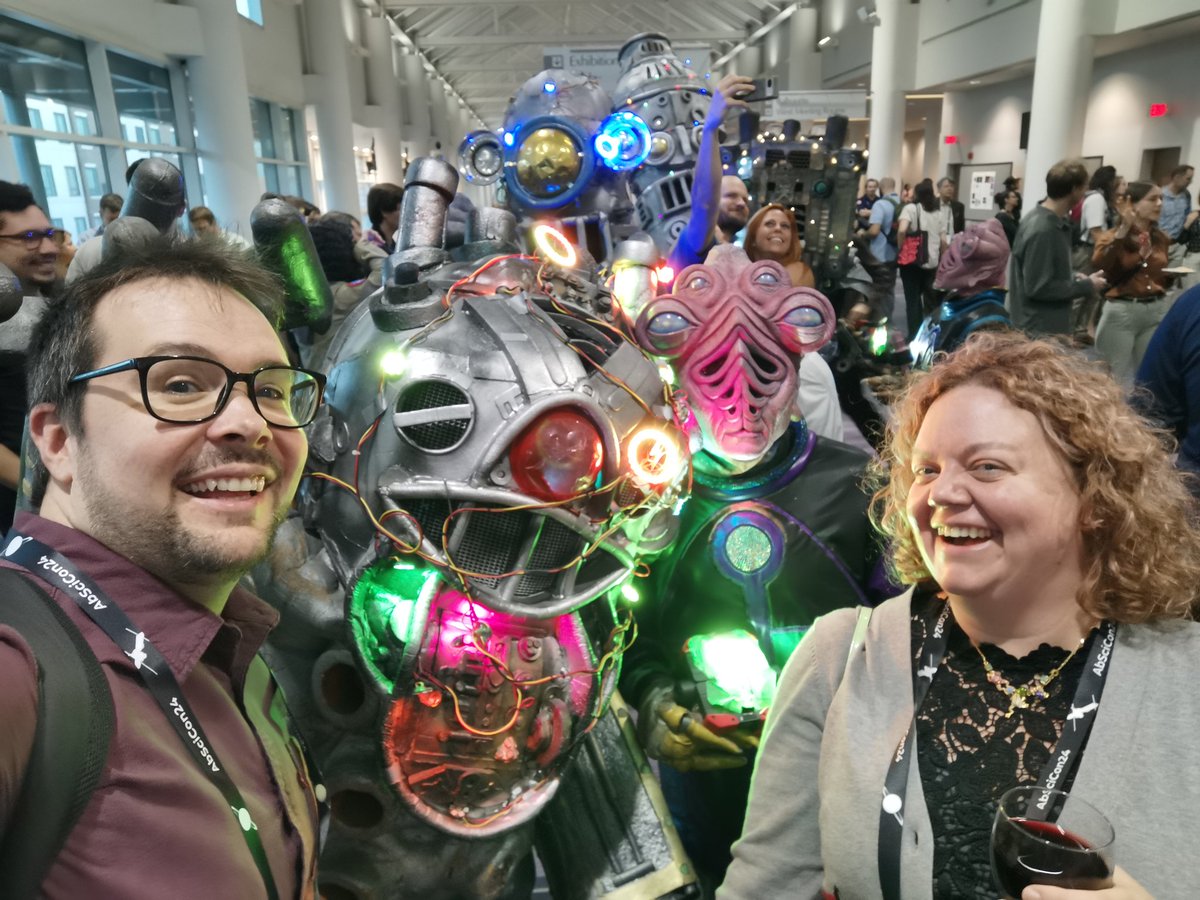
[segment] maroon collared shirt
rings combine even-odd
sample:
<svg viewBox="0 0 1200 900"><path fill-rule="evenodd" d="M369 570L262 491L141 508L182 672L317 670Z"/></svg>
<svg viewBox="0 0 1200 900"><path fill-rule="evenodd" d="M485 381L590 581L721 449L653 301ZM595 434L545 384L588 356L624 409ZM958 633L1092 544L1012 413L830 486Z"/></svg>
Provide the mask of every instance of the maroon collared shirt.
<svg viewBox="0 0 1200 900"><path fill-rule="evenodd" d="M67 557L114 601L161 652L256 823L281 898L315 897L316 810L312 788L299 746L290 733L282 697L257 654L279 614L244 589L234 590L220 617L180 596L158 579L85 534L30 514L19 514L14 526ZM128 658L66 595L35 579L75 622L102 666L114 701L115 723L109 755L99 785L41 885L46 898L181 900L194 897L255 900L266 896L261 877L228 804L185 747ZM23 823L10 820L32 743L37 713L36 671L30 648L14 630L0 625L0 835Z"/></svg>

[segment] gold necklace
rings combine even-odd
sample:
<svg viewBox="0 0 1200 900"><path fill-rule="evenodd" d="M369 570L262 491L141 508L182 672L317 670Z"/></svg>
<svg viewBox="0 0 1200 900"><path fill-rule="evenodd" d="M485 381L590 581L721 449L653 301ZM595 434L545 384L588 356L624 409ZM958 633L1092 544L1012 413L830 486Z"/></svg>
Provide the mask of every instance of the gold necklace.
<svg viewBox="0 0 1200 900"><path fill-rule="evenodd" d="M1010 681L994 669L979 646L972 644L981 658L988 680L1010 699L1010 706L1004 717L1009 719L1017 709L1026 709L1031 702L1045 699L1048 695L1046 688L1062 671L1087 640L1086 634L1076 646L1058 666L1045 675L1036 675L1027 683L1014 687Z"/></svg>

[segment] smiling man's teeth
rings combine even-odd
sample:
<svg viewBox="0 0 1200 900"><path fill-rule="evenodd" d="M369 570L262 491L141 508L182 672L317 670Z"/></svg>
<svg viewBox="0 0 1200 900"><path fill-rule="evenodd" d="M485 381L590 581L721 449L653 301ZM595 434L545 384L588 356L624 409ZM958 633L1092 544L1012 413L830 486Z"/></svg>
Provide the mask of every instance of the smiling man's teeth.
<svg viewBox="0 0 1200 900"><path fill-rule="evenodd" d="M979 539L990 538L991 533L989 529L970 527L951 527L941 526L936 529L939 536L951 538L962 538Z"/></svg>
<svg viewBox="0 0 1200 900"><path fill-rule="evenodd" d="M209 479L190 483L182 486L182 490L191 493L203 493L220 491L225 492L260 492L265 489L266 480L264 476L256 476L247 478L235 478Z"/></svg>

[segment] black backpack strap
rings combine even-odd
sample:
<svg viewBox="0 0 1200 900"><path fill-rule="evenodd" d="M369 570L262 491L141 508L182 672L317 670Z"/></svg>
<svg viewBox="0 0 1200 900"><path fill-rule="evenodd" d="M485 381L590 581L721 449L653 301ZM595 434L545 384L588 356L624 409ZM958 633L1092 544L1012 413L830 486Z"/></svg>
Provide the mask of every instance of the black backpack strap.
<svg viewBox="0 0 1200 900"><path fill-rule="evenodd" d="M108 685L98 661L77 627L45 591L15 571L0 569L0 623L13 627L29 645L38 661L38 722L19 797L10 817L10 826L0 842L0 883L5 897L20 900L38 897L41 883L98 784L107 758L114 725L114 709Z"/></svg>

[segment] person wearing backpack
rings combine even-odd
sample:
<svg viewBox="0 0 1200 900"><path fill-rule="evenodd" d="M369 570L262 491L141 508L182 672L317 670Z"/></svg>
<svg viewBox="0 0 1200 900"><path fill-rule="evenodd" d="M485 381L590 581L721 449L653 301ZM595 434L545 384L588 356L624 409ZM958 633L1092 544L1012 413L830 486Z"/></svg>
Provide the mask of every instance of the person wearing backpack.
<svg viewBox="0 0 1200 900"><path fill-rule="evenodd" d="M885 176L878 179L880 194L871 208L866 233L869 241L868 249L877 264L875 268L879 275L872 276L884 295L886 305L889 310L897 274L897 245L896 238L899 212L901 201L896 189L895 179Z"/></svg>
<svg viewBox="0 0 1200 900"><path fill-rule="evenodd" d="M215 243L162 237L101 262L49 306L30 343L28 431L37 451L30 494L40 513L19 512L0 552L0 685L0 892L7 900L89 898L315 898L318 798L277 685L258 652L280 614L238 584L243 575L266 554L298 487L308 450L304 431L319 407L325 376L292 367L276 330L283 299L279 282L258 264ZM64 690L58 676L81 666L92 674L78 691Z"/></svg>

